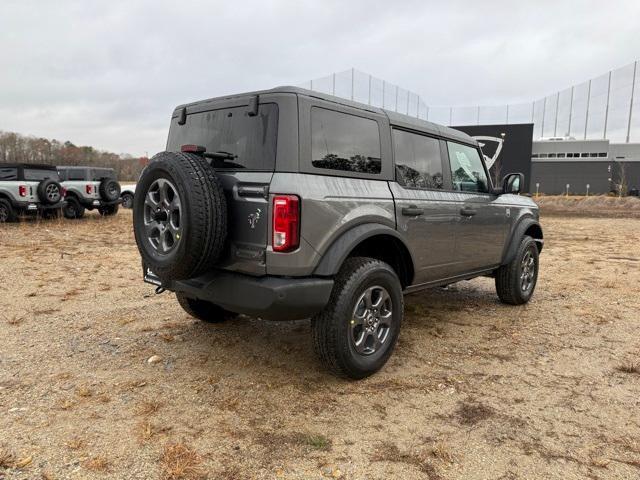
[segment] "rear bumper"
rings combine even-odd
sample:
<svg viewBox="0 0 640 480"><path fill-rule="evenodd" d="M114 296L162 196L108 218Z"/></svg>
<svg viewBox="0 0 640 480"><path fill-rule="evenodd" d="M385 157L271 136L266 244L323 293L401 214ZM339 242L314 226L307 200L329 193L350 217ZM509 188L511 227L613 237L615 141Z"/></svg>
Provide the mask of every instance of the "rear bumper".
<svg viewBox="0 0 640 480"><path fill-rule="evenodd" d="M119 204L123 201L120 198L116 200L112 201L107 201L100 199L92 199L80 198L79 201L81 205L85 208L90 210L96 208L118 204Z"/></svg>
<svg viewBox="0 0 640 480"><path fill-rule="evenodd" d="M188 296L212 302L230 311L273 320L292 320L308 318L322 310L328 302L334 283L332 279L315 277L294 278L277 277L271 276L257 277L231 272L213 271L189 280L171 282L162 286L169 290L183 293ZM145 269L145 281L157 285L161 282Z"/></svg>
<svg viewBox="0 0 640 480"><path fill-rule="evenodd" d="M55 204L45 204L33 202L25 201L27 202L13 201L12 204L13 208L18 211L24 213L34 213L41 212L46 210L50 210L61 209L66 205L66 201L62 201Z"/></svg>

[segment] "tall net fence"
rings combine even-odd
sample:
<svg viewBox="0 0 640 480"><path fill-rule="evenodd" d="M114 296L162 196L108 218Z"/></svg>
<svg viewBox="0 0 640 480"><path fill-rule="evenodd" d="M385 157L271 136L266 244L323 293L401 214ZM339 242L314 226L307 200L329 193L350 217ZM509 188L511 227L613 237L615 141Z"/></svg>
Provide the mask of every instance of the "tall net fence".
<svg viewBox="0 0 640 480"><path fill-rule="evenodd" d="M533 139L552 137L573 137L577 139L606 139L619 143L640 142L640 103L635 98L640 92L640 73L637 61L532 102L494 106L460 106L456 107L430 106L420 95L355 69L348 70L305 82L301 87L405 114L444 125L474 125L534 123Z"/></svg>

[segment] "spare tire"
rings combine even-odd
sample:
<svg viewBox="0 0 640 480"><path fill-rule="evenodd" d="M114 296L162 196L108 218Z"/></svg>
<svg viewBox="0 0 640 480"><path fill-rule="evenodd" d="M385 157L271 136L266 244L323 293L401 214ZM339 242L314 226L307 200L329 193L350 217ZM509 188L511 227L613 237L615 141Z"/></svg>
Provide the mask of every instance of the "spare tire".
<svg viewBox="0 0 640 480"><path fill-rule="evenodd" d="M133 206L133 218L135 239L144 264L163 281L181 280L197 276L213 266L222 253L227 233L227 206L222 186L213 169L204 159L194 154L178 152L161 152L153 157L151 162L144 170L137 185Z"/></svg>
<svg viewBox="0 0 640 480"><path fill-rule="evenodd" d="M100 184L98 189L100 196L103 200L111 202L116 200L120 197L121 189L120 184L115 180L111 178L103 178Z"/></svg>
<svg viewBox="0 0 640 480"><path fill-rule="evenodd" d="M37 193L40 200L43 204L52 205L59 203L62 199L62 189L61 185L57 181L50 179L46 179L39 183L37 189Z"/></svg>

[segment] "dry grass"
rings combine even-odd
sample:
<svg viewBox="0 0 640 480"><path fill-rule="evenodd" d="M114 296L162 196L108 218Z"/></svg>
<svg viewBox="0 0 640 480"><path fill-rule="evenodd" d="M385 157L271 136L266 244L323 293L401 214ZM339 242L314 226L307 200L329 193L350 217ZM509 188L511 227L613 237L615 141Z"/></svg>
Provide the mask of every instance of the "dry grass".
<svg viewBox="0 0 640 480"><path fill-rule="evenodd" d="M13 326L17 326L21 324L25 320L25 316L14 315L10 317L5 317L6 321L6 323Z"/></svg>
<svg viewBox="0 0 640 480"><path fill-rule="evenodd" d="M467 400L460 403L459 407L456 412L456 416L460 424L467 426L473 426L493 416L495 411L490 407L470 400Z"/></svg>
<svg viewBox="0 0 640 480"><path fill-rule="evenodd" d="M160 460L162 468L163 476L164 480L198 480L206 477L206 472L201 465L202 460L196 451L188 446L181 443L167 444L163 450Z"/></svg>
<svg viewBox="0 0 640 480"><path fill-rule="evenodd" d="M390 442L384 442L377 447L374 454L371 459L372 462L402 463L413 466L426 473L430 480L441 480L442 478L434 466L428 461L427 456L421 453L404 452L399 449L398 446Z"/></svg>
<svg viewBox="0 0 640 480"><path fill-rule="evenodd" d="M84 448L86 445L86 441L83 439L79 437L74 437L66 442L65 444L69 449L74 450L78 450Z"/></svg>
<svg viewBox="0 0 640 480"><path fill-rule="evenodd" d="M80 385L76 390L76 395L80 397L87 398L92 396L93 395L93 391L86 385Z"/></svg>
<svg viewBox="0 0 640 480"><path fill-rule="evenodd" d="M611 216L640 217L640 198L636 197L616 197L600 195L593 195L588 197L584 196L547 196L533 197L540 207L543 214L571 214L585 216Z"/></svg>
<svg viewBox="0 0 640 480"><path fill-rule="evenodd" d="M640 376L640 363L630 362L615 366L616 371L621 372L619 373L634 374L639 374Z"/></svg>
<svg viewBox="0 0 640 480"><path fill-rule="evenodd" d="M87 469L96 472L105 472L109 471L110 467L110 463L108 459L103 455L99 455L92 457L85 461L82 465Z"/></svg>
<svg viewBox="0 0 640 480"><path fill-rule="evenodd" d="M0 468L9 468L13 467L15 461L15 457L13 453L9 449L5 447L0 447Z"/></svg>
<svg viewBox="0 0 640 480"><path fill-rule="evenodd" d="M325 451L330 449L332 444L331 440L325 436L320 434L304 434L300 436L300 442L305 445L317 450L321 450Z"/></svg>
<svg viewBox="0 0 640 480"><path fill-rule="evenodd" d="M162 405L160 401L154 400L143 400L137 405L136 410L136 414L142 416L148 416L154 414L158 412Z"/></svg>
<svg viewBox="0 0 640 480"><path fill-rule="evenodd" d="M456 456L453 451L451 447L447 444L443 442L437 442L430 450L431 455L442 462L448 464L453 464L456 460Z"/></svg>

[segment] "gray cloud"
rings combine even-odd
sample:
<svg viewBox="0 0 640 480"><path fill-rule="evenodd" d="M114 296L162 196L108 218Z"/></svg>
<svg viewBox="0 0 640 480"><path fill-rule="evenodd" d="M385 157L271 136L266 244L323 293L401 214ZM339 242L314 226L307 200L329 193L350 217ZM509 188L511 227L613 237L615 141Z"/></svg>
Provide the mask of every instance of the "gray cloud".
<svg viewBox="0 0 640 480"><path fill-rule="evenodd" d="M625 1L508 2L340 1L205 2L193 1L86 2L65 0L46 2L4 0L0 12L0 129L60 139L136 155L162 150L165 143L169 114L175 104L236 92L298 83L353 66L419 93L431 105L499 104L531 100L637 59L640 45L640 3L635 0Z"/></svg>

